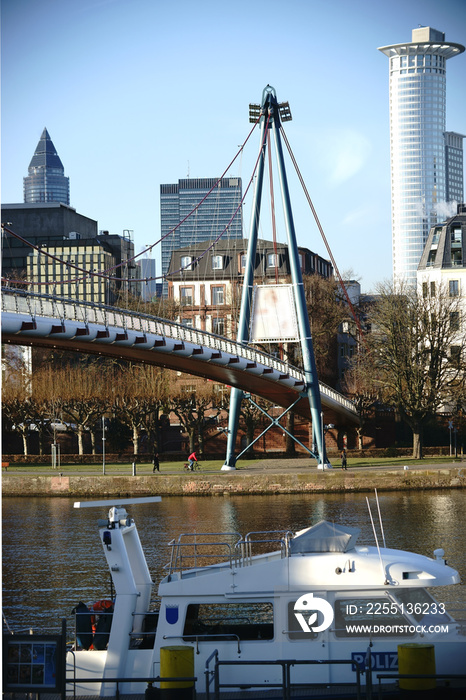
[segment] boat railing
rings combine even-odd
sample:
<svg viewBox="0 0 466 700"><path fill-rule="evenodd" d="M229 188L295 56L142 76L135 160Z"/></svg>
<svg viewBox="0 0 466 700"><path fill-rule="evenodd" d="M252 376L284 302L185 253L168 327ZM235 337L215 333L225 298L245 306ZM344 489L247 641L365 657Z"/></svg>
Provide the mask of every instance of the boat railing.
<svg viewBox="0 0 466 700"><path fill-rule="evenodd" d="M252 557L258 553L259 545L263 546L259 548L263 550L270 545L279 546L282 558L289 556L289 545L290 541L293 536L293 532L286 530L275 530L271 531L250 531L245 537L237 546L240 550L240 557L243 567L252 564Z"/></svg>
<svg viewBox="0 0 466 700"><path fill-rule="evenodd" d="M177 572L181 575L187 570L194 569L207 564L216 564L225 563L231 568L236 565L237 545L241 540L241 535L236 532L210 532L206 533L181 533L178 538L169 542L167 546L171 547L170 560L166 567L169 574Z"/></svg>
<svg viewBox="0 0 466 700"><path fill-rule="evenodd" d="M290 550L289 545L294 533L286 530L274 530L270 531L251 531L243 538L239 533L235 532L183 533L168 543L171 550L169 563L165 567L170 575L175 572L181 573L207 565L224 563L231 568L239 568L250 565L254 556L259 553L279 550L282 558L289 556Z"/></svg>

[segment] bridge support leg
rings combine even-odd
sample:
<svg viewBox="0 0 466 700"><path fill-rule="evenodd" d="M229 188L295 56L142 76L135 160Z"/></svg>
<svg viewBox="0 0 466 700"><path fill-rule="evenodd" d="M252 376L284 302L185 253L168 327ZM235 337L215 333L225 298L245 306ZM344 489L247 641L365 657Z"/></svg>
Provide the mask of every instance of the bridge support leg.
<svg viewBox="0 0 466 700"><path fill-rule="evenodd" d="M266 120L262 117L261 130L261 151L259 157L257 179L252 209L249 239L244 273L243 288L237 334L237 341L244 344L248 344L252 301L255 263L260 215L265 156L266 140ZM230 397L230 402L228 426L227 453L222 470L234 470L236 461L235 452L235 446L239 422L241 403L243 396L243 391L232 387Z"/></svg>
<svg viewBox="0 0 466 700"><path fill-rule="evenodd" d="M312 421L313 442L317 447L319 469L332 469L327 457L323 429L321 429L322 413L320 394L308 313L307 308L296 236L289 193L280 134L280 123L279 108L274 95L271 99L271 109L273 116L272 123L279 176L288 244L288 250L294 297L297 314L300 339L306 383L306 390L309 402Z"/></svg>
<svg viewBox="0 0 466 700"><path fill-rule="evenodd" d="M225 462L221 469L224 471L236 470L236 462L235 449L238 427L240 409L243 396L243 392L239 389L232 387L231 389L228 427L227 442L227 448Z"/></svg>

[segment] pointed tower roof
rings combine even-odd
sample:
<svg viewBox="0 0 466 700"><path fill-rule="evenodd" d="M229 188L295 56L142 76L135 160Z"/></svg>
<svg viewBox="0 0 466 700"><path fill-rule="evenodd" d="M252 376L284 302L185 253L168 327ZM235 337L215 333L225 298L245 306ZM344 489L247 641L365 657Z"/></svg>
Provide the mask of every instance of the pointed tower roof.
<svg viewBox="0 0 466 700"><path fill-rule="evenodd" d="M59 169L63 173L64 169L61 161L57 153L53 143L46 128L44 128L29 166L29 172L38 168L48 168Z"/></svg>

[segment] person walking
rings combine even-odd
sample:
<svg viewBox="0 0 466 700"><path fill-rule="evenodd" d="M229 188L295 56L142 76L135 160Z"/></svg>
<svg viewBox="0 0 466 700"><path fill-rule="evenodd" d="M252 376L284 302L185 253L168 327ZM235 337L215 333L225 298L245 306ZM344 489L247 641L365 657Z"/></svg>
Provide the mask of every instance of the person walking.
<svg viewBox="0 0 466 700"><path fill-rule="evenodd" d="M343 470L347 470L347 455L346 450L344 447L343 450L341 452L341 466Z"/></svg>
<svg viewBox="0 0 466 700"><path fill-rule="evenodd" d="M153 457L153 473L158 472L160 471L159 466L159 456L157 452L154 452Z"/></svg>

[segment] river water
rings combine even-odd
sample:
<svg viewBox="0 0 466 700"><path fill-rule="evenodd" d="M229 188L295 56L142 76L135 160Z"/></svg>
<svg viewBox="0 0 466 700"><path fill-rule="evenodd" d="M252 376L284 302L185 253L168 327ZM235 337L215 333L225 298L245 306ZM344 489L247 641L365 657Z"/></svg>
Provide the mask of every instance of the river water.
<svg viewBox="0 0 466 700"><path fill-rule="evenodd" d="M3 498L3 612L9 627L16 632L32 629L36 632L58 631L62 617L72 627L73 619L71 611L80 600L87 603L110 596L109 574L98 535L97 520L106 517L108 508L75 509L70 498ZM274 529L295 531L309 526L323 519L361 528L359 543L373 545L375 541L367 506L365 494L295 495L212 497L167 497L159 503L134 505L126 509L136 522L153 580L156 584L154 595L169 558L167 543L181 532L238 532L244 535L248 532ZM433 550L442 546L449 564L459 571L463 583L448 589L437 589L434 595L451 610L459 608L466 612L466 493L457 490L441 491L381 493L379 500L387 546L432 556ZM369 499L379 538L380 534L375 498L370 494ZM454 616L466 619L466 615L454 612Z"/></svg>

